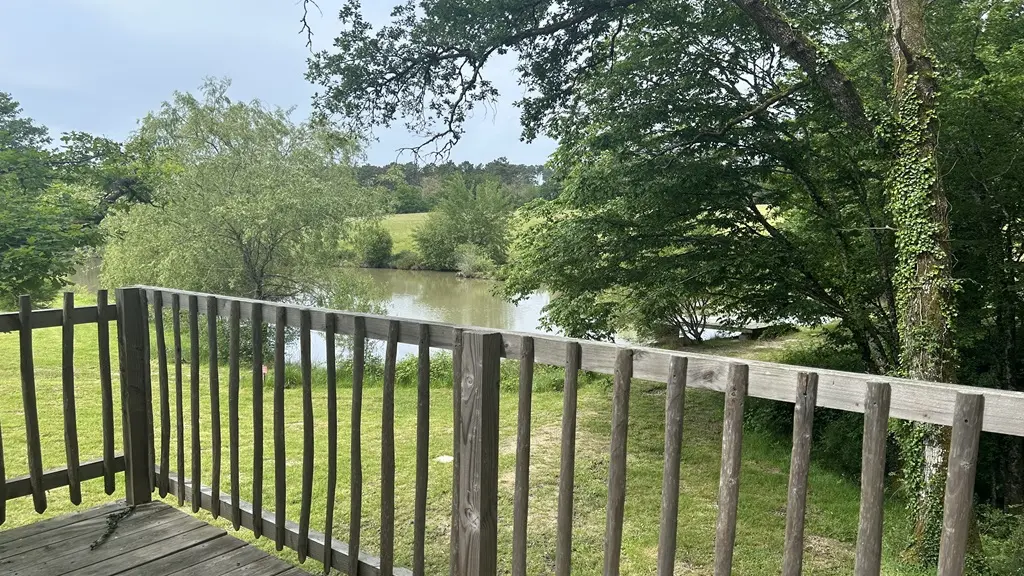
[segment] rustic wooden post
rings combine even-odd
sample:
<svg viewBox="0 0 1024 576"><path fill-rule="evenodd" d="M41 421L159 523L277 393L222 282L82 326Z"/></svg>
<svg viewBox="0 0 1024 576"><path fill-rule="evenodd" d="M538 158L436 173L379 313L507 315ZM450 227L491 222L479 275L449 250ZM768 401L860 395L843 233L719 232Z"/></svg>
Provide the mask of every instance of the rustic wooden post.
<svg viewBox="0 0 1024 576"><path fill-rule="evenodd" d="M938 569L939 576L962 576L964 572L969 532L973 511L973 499L985 398L982 394L957 393L955 404L945 497L943 527L941 536Z"/></svg>
<svg viewBox="0 0 1024 576"><path fill-rule="evenodd" d="M148 442L149 433L146 401L149 397L145 389L148 381L146 377L149 367L146 363L146 338L147 323L144 293L139 288L119 288L116 292L118 319L118 336L122 377L123 421L126 467L126 502L132 506L145 503L151 500Z"/></svg>
<svg viewBox="0 0 1024 576"><path fill-rule="evenodd" d="M461 404L459 427L460 477L458 497L459 529L458 556L459 573L476 576L493 576L497 574L498 442L498 418L500 379L500 357L502 350L502 337L500 333L465 333L462 359Z"/></svg>

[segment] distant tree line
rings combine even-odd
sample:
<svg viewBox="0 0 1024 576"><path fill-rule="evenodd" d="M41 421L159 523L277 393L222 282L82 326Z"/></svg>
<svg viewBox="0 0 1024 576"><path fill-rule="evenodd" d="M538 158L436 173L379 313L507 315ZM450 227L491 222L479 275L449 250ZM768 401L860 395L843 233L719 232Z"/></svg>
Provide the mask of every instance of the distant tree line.
<svg viewBox="0 0 1024 576"><path fill-rule="evenodd" d="M377 186L386 190L393 201L393 212L400 214L427 212L434 208L442 198L444 188L453 177L462 178L466 186L472 188L484 182L493 182L500 185L502 192L513 206L518 206L536 198L554 199L560 190L550 169L541 165L524 165L510 163L504 156L484 164L475 164L468 162L456 163L449 161L443 163L421 164L413 162L388 164L383 166L364 164L355 168L355 176L358 183L365 187Z"/></svg>

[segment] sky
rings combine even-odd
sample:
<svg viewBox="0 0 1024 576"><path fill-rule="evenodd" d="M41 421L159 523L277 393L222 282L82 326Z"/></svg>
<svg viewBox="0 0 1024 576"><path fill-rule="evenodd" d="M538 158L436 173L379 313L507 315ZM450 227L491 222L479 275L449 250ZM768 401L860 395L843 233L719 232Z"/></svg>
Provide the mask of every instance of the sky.
<svg viewBox="0 0 1024 576"><path fill-rule="evenodd" d="M11 93L21 104L26 115L49 128L53 136L74 129L122 141L136 128L137 120L169 98L174 91L196 90L205 77L227 77L232 80L231 97L243 100L258 99L272 105L295 108L296 120L308 115L315 87L304 79L309 54L305 35L299 35L302 6L299 0L0 0L0 91ZM502 156L517 164L543 164L556 145L548 138L529 143L521 142L520 110L512 104L524 94L513 70L515 56L507 55L489 64L486 73L502 94L496 106L478 110L466 125L466 134L450 155L455 162L485 163ZM378 139L367 148L367 161L376 164L411 160L410 155L399 156L398 148L422 143L422 138L399 127L373 134ZM340 27L336 15L342 0L318 0L323 13L311 11L315 50L328 47ZM376 26L385 22L394 0L364 0L364 16Z"/></svg>

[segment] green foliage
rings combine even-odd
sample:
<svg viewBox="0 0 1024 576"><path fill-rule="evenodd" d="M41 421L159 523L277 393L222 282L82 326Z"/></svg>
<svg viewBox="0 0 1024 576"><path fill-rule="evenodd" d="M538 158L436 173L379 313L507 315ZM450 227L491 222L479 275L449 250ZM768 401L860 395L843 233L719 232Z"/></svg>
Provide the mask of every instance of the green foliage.
<svg viewBox="0 0 1024 576"><path fill-rule="evenodd" d="M359 260L362 266L374 268L385 268L391 266L393 241L389 232L378 223L374 223L360 227L354 232L354 242Z"/></svg>
<svg viewBox="0 0 1024 576"><path fill-rule="evenodd" d="M200 95L176 92L172 100L144 119L138 135L156 144L160 158L175 168L154 192L154 205L140 206L107 220L112 241L105 254L103 276L108 283L116 285L140 283L273 300L302 298L322 302L338 291L337 276L332 273L338 257L338 242L354 220L374 217L383 205L373 190L360 189L353 179L351 159L356 150L353 138L321 123L294 123L286 110L269 108L257 101L247 103L230 100L227 81L207 81Z"/></svg>
<svg viewBox="0 0 1024 576"><path fill-rule="evenodd" d="M473 244L463 244L457 248L456 253L458 273L462 276L468 278L490 278L495 274L496 270L495 264L490 258L483 247Z"/></svg>
<svg viewBox="0 0 1024 576"><path fill-rule="evenodd" d="M404 270L414 270L418 269L422 266L423 260L417 252L410 250L404 250L394 255L392 262L392 266L397 269Z"/></svg>
<svg viewBox="0 0 1024 576"><path fill-rule="evenodd" d="M0 92L0 207L0 295L0 308L10 309L20 294L29 294L37 302L49 301L67 282L66 277L76 268L84 249L97 246L104 238L95 227L109 211L128 202L148 201L148 179L159 171L148 162L148 154L144 149L125 147L106 139L93 137L83 133L63 134L60 147L54 147L47 129L24 117L20 106L9 94Z"/></svg>
<svg viewBox="0 0 1024 576"><path fill-rule="evenodd" d="M457 175L446 183L442 193L442 199L426 221L414 234L417 246L427 268L437 270L457 270L460 264L460 247L469 245L471 253L462 248L464 254L470 254L474 260L468 264L479 265L485 259L496 264L505 262L508 243L508 223L512 208L498 182L485 181L471 187L461 175Z"/></svg>

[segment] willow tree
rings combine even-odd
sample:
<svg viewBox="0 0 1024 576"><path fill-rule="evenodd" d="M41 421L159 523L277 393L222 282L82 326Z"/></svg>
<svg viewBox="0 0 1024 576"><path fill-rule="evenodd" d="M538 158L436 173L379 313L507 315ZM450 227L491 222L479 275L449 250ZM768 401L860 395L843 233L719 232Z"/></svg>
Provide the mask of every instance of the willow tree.
<svg viewBox="0 0 1024 576"><path fill-rule="evenodd" d="M337 292L339 243L355 221L378 215L387 204L374 189L360 188L354 180L353 156L357 150L354 139L324 123L293 122L289 111L253 102L233 101L228 94L228 81L206 81L200 94L178 92L157 111L145 116L135 137L151 142L159 159L169 167L166 176L154 185L153 202L107 219L111 239L104 256L103 280L114 285L141 283L269 300L308 299L328 300L346 294ZM351 300L335 304L353 305Z"/></svg>
<svg viewBox="0 0 1024 576"><path fill-rule="evenodd" d="M494 58L514 51L526 94L521 101L526 139L545 133L560 139L557 162L568 182L564 196L574 209L591 209L593 217L574 231L556 227L570 246L587 229L618 227L621 235L604 235L592 252L624 265L606 266L538 259L531 265L576 285L603 270L624 284L646 276L644 264L669 255L693 263L714 251L665 251L665 237L684 243L695 236L675 228L644 230L644 222L663 222L674 189L693 192L689 217L710 230L742 228L731 243L709 233L693 242L739 261L745 256L759 288L745 292L770 311L772 296L787 305L800 295L799 307L776 305L775 314L789 309L826 318L828 309L862 338L861 351L886 372L934 381L956 381L959 360L954 335L960 290L951 255L949 199L943 182L954 166L940 166L939 91L944 86L934 54L938 44L960 59L956 42L972 50L954 64L961 93L1011 91L1019 70L995 71L993 52L1020 49L1020 5L1002 0L975 2L892 0L886 5L828 0L691 0L409 0L394 10L392 22L376 31L361 17L358 2L351 1L339 12L343 28L332 49L313 56L308 76L323 87L316 100L322 113L339 115L360 130L400 123L426 136L416 151L443 155L458 142L471 111L498 96L483 67ZM906 477L920 498L916 554L929 561L937 548L934 504L942 493L943 440L935 428L923 427L902 433L911 471ZM758 200L783 188L802 191L801 221L819 229L817 245L800 243L759 214ZM618 193L607 184L632 170L631 189ZM584 293L575 308L602 312ZM735 295L736 274L717 277ZM553 248L550 235L537 237L538 246ZM1020 118L1008 112L1000 119L1014 127ZM846 278L842 286L828 285L838 275ZM813 257L837 250L843 257ZM567 250L585 261L587 252Z"/></svg>

